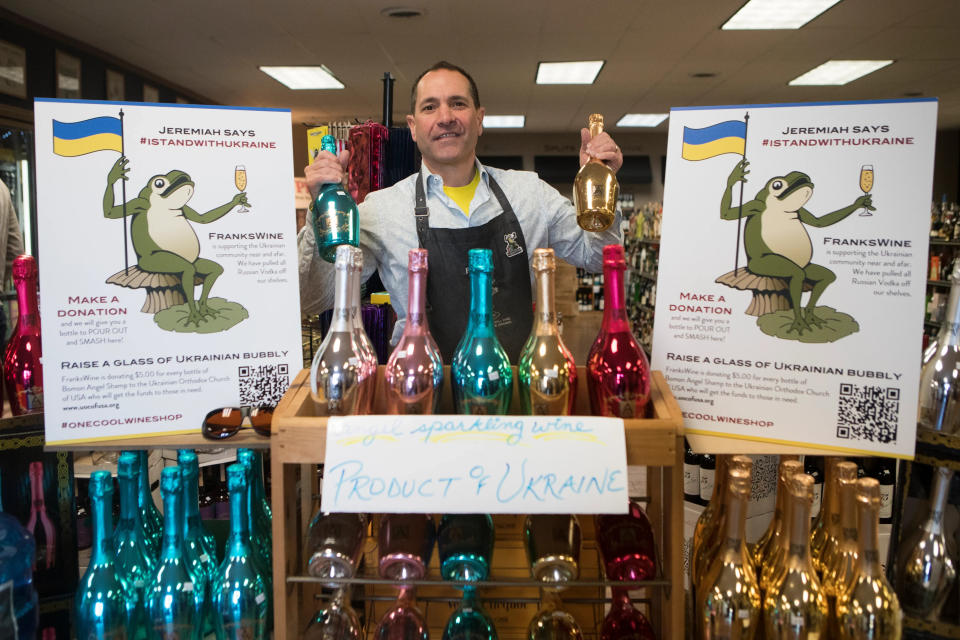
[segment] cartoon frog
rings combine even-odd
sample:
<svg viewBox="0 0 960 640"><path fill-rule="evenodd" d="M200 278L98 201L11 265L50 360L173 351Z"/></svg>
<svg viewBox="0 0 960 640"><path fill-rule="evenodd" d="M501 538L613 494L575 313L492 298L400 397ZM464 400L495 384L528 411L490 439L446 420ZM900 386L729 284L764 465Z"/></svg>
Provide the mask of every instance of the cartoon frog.
<svg viewBox="0 0 960 640"><path fill-rule="evenodd" d="M787 279L790 304L794 313L794 320L789 330L801 333L812 325L823 326L824 322L813 313L816 303L825 290L837 277L827 268L811 262L813 251L811 240L804 225L825 227L838 223L860 208L874 209L870 195L859 196L851 205L818 217L802 207L813 195L814 185L809 176L799 171L792 171L786 175L771 178L752 200L743 204L742 216L748 218L744 230L744 247L748 259L747 270L757 275ZM745 158L737 164L729 175L720 206L721 218L725 220L738 220L738 207L732 204L734 184L739 181L746 183L748 162ZM802 309L801 298L805 279L813 285L805 311Z"/></svg>
<svg viewBox="0 0 960 640"><path fill-rule="evenodd" d="M202 214L185 205L193 195L195 185L188 174L179 170L173 170L168 173L152 176L137 197L126 203L126 214L132 217L131 226L132 243L138 259L138 267L145 272L170 274L179 277L189 311L186 323L199 326L200 322L216 316L217 312L207 306L209 292L217 278L223 273L223 268L213 261L199 257L200 249L199 240L190 222L205 224L218 220L240 204L249 205L245 192L238 193L227 203ZM104 217L112 219L122 218L125 212L123 205L114 205L114 185L119 179L127 180L128 159L121 155L109 172L103 199ZM200 300L195 302L194 287L195 278L203 280Z"/></svg>

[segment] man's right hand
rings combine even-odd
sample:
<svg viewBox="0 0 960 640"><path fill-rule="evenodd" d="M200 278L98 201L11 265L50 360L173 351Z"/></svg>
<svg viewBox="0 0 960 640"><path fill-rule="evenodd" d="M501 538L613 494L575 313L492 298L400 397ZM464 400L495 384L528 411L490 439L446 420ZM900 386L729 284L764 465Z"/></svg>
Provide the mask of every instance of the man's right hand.
<svg viewBox="0 0 960 640"><path fill-rule="evenodd" d="M306 166L304 170L307 185L312 197L316 198L318 192L324 184L341 184L345 176L350 154L349 150L344 150L337 156L327 151L320 151L312 163Z"/></svg>

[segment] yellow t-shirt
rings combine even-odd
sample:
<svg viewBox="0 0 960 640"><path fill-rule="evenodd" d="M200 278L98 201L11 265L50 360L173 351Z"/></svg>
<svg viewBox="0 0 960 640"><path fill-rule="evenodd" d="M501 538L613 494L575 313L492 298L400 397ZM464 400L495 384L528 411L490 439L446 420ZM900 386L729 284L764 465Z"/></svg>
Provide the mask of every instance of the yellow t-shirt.
<svg viewBox="0 0 960 640"><path fill-rule="evenodd" d="M473 178L467 185L459 187L453 187L444 185L443 189L447 196L452 199L465 214L469 217L470 212L469 208L480 180L480 175L477 169Z"/></svg>

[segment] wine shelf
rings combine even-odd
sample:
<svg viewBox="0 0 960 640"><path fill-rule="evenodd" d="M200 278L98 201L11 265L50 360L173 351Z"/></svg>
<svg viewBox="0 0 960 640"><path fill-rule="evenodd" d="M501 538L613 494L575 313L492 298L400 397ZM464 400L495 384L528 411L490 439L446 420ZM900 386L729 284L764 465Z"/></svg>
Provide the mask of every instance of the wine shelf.
<svg viewBox="0 0 960 640"><path fill-rule="evenodd" d="M308 525L317 508L313 492L318 464L324 462L327 418L318 416L310 396L308 370L299 374L275 411L271 447L274 555L275 639L300 637L316 610L324 581L306 577L303 555ZM683 629L682 518L682 416L661 372L652 373L651 418L624 421L628 465L647 466L647 493L651 499L646 507L659 552L660 574L657 579L637 584L638 601L649 600L648 616L659 638L671 638L671 630ZM537 609L540 584L530 579L521 541L524 515L494 516L497 538L490 581L481 584L480 599L491 603L487 610L494 619L501 640L525 637L527 624ZM592 517L579 516L582 529L581 580L561 594L584 629L586 639L596 637L610 582L603 580L593 535ZM433 637L440 637L443 625L460 597L448 581L428 580L418 590ZM396 583L372 577L369 569L356 582L364 589L368 638L372 634L378 619L396 597ZM585 371L580 367L575 414L590 415ZM451 384L446 383L441 397L439 413L453 414ZM376 567L373 534L368 540L365 566ZM384 413L384 397L377 395L373 412ZM435 553L429 576L439 576ZM383 367L378 368L378 390L382 388ZM513 406L519 406L515 384Z"/></svg>
<svg viewBox="0 0 960 640"><path fill-rule="evenodd" d="M928 640L953 639L960 638L960 624L954 624L942 621L932 621L920 619L905 615L903 621L904 638Z"/></svg>

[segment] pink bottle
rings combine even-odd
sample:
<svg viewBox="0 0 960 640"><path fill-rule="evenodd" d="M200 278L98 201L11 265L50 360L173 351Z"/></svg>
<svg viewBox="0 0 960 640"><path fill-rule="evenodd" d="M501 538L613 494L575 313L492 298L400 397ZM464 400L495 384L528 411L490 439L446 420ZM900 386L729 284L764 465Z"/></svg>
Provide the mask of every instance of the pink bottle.
<svg viewBox="0 0 960 640"><path fill-rule="evenodd" d="M36 413L43 413L43 388L41 358L42 354L39 310L37 292L37 267L35 259L28 255L22 255L13 260L12 267L13 279L17 293L19 312L18 320L5 351L3 370L4 384L13 415Z"/></svg>
<svg viewBox="0 0 960 640"><path fill-rule="evenodd" d="M25 528L33 535L36 543L36 553L34 563L34 568L49 569L55 565L56 537L55 529L46 511L44 494L43 465L42 461L34 461L29 464L29 474L31 489L31 509L28 521ZM42 535L37 535L38 520L42 531Z"/></svg>
<svg viewBox="0 0 960 640"><path fill-rule="evenodd" d="M592 415L629 419L645 417L650 393L650 369L648 359L633 335L625 308L623 275L626 268L623 245L606 245L603 252L604 290L604 313L600 331L590 351L587 361L587 380Z"/></svg>

